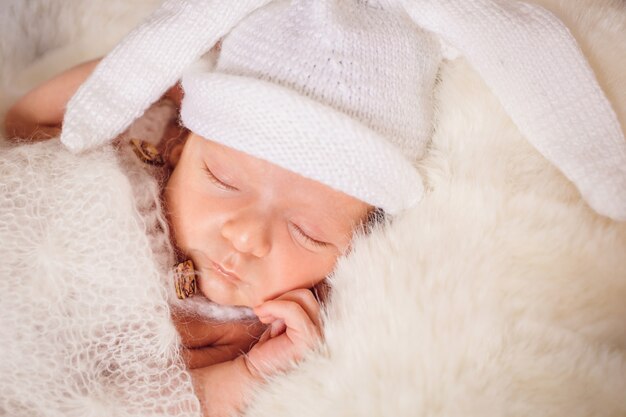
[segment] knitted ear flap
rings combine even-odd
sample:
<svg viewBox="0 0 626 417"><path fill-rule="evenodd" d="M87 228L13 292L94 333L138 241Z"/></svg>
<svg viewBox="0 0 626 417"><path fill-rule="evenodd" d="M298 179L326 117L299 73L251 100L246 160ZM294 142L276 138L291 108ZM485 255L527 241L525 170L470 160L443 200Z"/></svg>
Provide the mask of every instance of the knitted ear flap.
<svg viewBox="0 0 626 417"><path fill-rule="evenodd" d="M92 74L69 101L64 118L61 142L74 153L106 143L121 133L170 87L180 78L185 68L214 46L216 42L249 13L271 1L269 0L242 0L232 1L210 0L168 0L143 24L130 33L114 50L101 61Z"/></svg>
<svg viewBox="0 0 626 417"><path fill-rule="evenodd" d="M618 220L626 220L626 142L615 114L572 36L561 22L544 9L512 0L400 0L417 25L438 35L460 50L480 73L521 131L537 149L575 184L585 200L599 213ZM101 63L68 103L61 140L71 150L78 151L106 142L121 133L175 82L189 64L196 60L247 15L271 0L241 0L230 2L215 0L168 0L146 23L134 31L110 54ZM383 0L389 7L394 6L395 0Z"/></svg>
<svg viewBox="0 0 626 417"><path fill-rule="evenodd" d="M593 72L574 39L562 22L549 12L537 6L511 0L402 0L407 12L418 26L435 33L459 50L477 70L497 97L514 122L535 148L575 184L582 196L592 208L601 214L617 220L626 220L626 142L615 113L598 84Z"/></svg>

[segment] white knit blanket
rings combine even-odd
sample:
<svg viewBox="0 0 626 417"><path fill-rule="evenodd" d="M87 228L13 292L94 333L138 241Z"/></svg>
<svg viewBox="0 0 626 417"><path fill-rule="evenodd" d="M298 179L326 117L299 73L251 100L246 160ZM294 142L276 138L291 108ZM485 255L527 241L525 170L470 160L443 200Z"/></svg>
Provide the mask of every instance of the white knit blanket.
<svg viewBox="0 0 626 417"><path fill-rule="evenodd" d="M42 143L3 150L0 154L0 282L0 340L0 416L55 415L80 416L197 415L198 405L192 390L190 378L178 353L178 337L170 318L166 295L167 264L171 261L165 242L153 239L147 231L154 230L159 219L151 208L159 194L155 181L128 158L121 159L109 148L78 157L72 155L56 140ZM130 182L142 186L134 193Z"/></svg>
<svg viewBox="0 0 626 417"><path fill-rule="evenodd" d="M247 416L625 416L626 410L626 226L596 215L580 198L575 188L528 144L477 75L460 59L442 69L436 135L421 168L430 190L419 207L357 244L350 257L341 261L334 278L334 294L325 316L326 347L312 354L296 370L261 387L250 400ZM197 413L188 378L177 355L177 338L166 311L162 266L153 255L154 244L145 234L147 219L139 214L155 192L140 200L130 187L139 174L122 166L110 148L75 157L51 142L0 152L0 415L99 416L181 415ZM622 122L626 127L626 47L626 6L619 0L579 0L575 2L541 1L563 18L578 38ZM3 62L2 82L33 79L56 57L79 59L84 56L75 49L79 32L95 42L99 24L122 9L139 18L152 4L117 2L85 2L86 6L107 11L88 15L92 25L61 36L62 27L47 38L69 46L51 53L18 77L15 72L29 62L22 49L0 44ZM60 11L71 24L83 21L60 1L41 3ZM17 25L1 25L2 31L11 30L13 42L28 38ZM49 21L35 10L22 10L31 24ZM8 106L12 92L5 84L0 96L2 109ZM95 50L113 43L111 38L101 39Z"/></svg>

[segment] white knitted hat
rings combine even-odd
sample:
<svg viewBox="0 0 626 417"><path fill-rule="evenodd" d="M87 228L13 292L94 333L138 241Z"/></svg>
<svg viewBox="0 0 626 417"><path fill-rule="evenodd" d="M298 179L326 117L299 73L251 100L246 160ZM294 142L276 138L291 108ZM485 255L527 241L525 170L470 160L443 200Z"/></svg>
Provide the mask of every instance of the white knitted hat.
<svg viewBox="0 0 626 417"><path fill-rule="evenodd" d="M215 71L194 68L183 76L184 99L180 115L184 125L194 132L331 186L393 214L417 202L422 192L422 183L412 163L420 157L431 134L432 102L431 98L440 57L439 42L426 32L417 29L406 13L374 7L352 1L276 1L252 14L235 27L223 40Z"/></svg>
<svg viewBox="0 0 626 417"><path fill-rule="evenodd" d="M249 0L230 2L203 0L168 0L144 25L133 32L102 62L69 103L61 139L70 149L79 150L114 138L182 76L185 95L180 113L184 124L198 134L279 165L354 196L392 214L414 204L422 195L422 182L413 164L423 153L432 131L432 94L437 70L443 57L439 38L458 48L480 72L528 139L573 181L590 204L603 215L626 220L626 145L616 117L576 44L563 24L543 9L510 0L375 0ZM192 63L224 36L222 50L213 71Z"/></svg>

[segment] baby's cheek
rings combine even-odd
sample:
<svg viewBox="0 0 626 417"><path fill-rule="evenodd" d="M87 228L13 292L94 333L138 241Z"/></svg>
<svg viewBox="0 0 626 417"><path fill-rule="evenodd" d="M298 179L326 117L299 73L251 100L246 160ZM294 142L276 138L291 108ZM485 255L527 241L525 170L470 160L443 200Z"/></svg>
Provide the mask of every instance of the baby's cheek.
<svg viewBox="0 0 626 417"><path fill-rule="evenodd" d="M300 254L293 257L284 263L284 267L282 271L282 285L285 290L284 292L294 289L301 288L310 288L324 279L327 275L331 273L336 261L336 256L326 254L312 253L304 255Z"/></svg>
<svg viewBox="0 0 626 417"><path fill-rule="evenodd" d="M171 236L173 243L180 249L184 250L188 247L189 241L190 222L193 224L192 213L185 213L185 201L176 188L172 187L169 187L165 190L164 197L166 208L166 213Z"/></svg>

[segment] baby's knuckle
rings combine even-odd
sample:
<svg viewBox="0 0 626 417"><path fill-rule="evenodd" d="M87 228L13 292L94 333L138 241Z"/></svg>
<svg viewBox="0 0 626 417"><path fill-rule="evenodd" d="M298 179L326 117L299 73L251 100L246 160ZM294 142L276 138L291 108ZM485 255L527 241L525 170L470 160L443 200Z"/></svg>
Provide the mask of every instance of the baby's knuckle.
<svg viewBox="0 0 626 417"><path fill-rule="evenodd" d="M319 304L312 291L308 289L301 289L297 294L298 300L303 304L313 307L318 308Z"/></svg>
<svg viewBox="0 0 626 417"><path fill-rule="evenodd" d="M302 306L298 303L294 302L289 302L286 304L286 308L291 315L306 315L306 313Z"/></svg>
<svg viewBox="0 0 626 417"><path fill-rule="evenodd" d="M279 299L288 300L301 300L305 298L306 296L306 292L310 292L309 290L305 289L296 289L288 292L282 295Z"/></svg>
<svg viewBox="0 0 626 417"><path fill-rule="evenodd" d="M302 297L310 302L317 304L317 300L314 294L311 290L310 290L307 289L302 292Z"/></svg>

